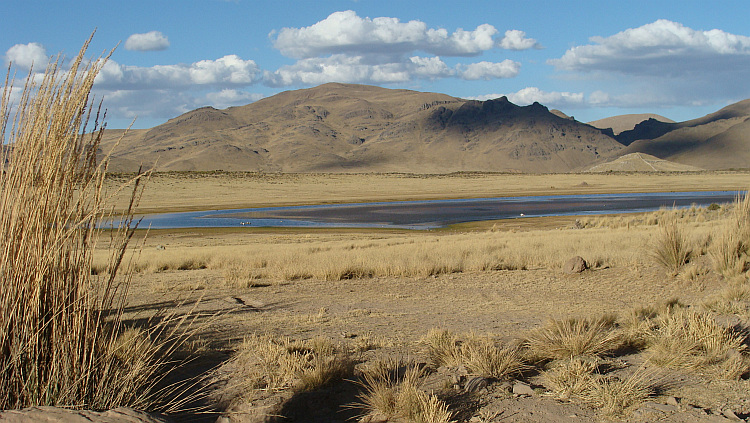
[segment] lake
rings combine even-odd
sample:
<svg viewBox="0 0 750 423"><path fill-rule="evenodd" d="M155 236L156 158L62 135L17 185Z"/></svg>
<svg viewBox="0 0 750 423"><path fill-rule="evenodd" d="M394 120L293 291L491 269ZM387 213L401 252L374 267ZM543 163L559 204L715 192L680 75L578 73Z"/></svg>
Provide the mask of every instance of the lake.
<svg viewBox="0 0 750 423"><path fill-rule="evenodd" d="M711 204L732 202L742 192L732 191L640 193L542 196L387 202L219 210L157 214L145 216L139 227L158 229L220 227L291 227L350 228L394 228L423 230L444 227L452 224L468 222L531 217L628 213L653 211L663 207L673 207L706 206Z"/></svg>

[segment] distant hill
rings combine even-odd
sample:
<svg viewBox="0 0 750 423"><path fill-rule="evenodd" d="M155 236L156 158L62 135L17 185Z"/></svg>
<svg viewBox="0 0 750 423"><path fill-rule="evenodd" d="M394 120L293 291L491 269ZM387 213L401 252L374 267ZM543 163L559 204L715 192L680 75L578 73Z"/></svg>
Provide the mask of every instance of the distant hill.
<svg viewBox="0 0 750 423"><path fill-rule="evenodd" d="M611 128L615 135L625 131L634 129L636 125L646 120L653 119L661 122L674 123L674 121L660 115L651 113L643 113L641 114L627 114L615 116L588 122L588 124L597 128L604 129Z"/></svg>
<svg viewBox="0 0 750 423"><path fill-rule="evenodd" d="M594 173L611 172L674 172L697 171L703 170L701 168L672 162L653 156L642 153L631 153L607 162L596 165L584 170L584 172Z"/></svg>
<svg viewBox="0 0 750 423"><path fill-rule="evenodd" d="M638 124L633 130L621 132L616 139L628 147L617 154L621 155L637 152L644 153L679 163L709 169L750 168L750 100L744 100L700 118L678 123L666 123L651 119Z"/></svg>
<svg viewBox="0 0 750 423"><path fill-rule="evenodd" d="M566 117L556 115L538 103L522 107L511 103L504 97L487 101L466 100L442 94L390 89L361 85L330 83L313 88L284 92L248 105L220 110L206 107L191 111L151 129L132 131L125 135L113 156L110 169L116 171L133 171L141 164L161 170L197 170L319 172L392 172L441 173L461 171L547 172L565 172L591 163L600 157L612 155L624 149L609 130L601 130ZM123 132L108 131L101 151L109 151Z"/></svg>

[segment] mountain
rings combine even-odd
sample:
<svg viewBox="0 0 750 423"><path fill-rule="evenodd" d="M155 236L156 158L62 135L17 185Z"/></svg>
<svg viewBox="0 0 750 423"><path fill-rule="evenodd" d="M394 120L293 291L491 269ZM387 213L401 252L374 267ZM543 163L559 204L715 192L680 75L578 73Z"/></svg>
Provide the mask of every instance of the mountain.
<svg viewBox="0 0 750 423"><path fill-rule="evenodd" d="M628 147L616 154L621 155L638 152L655 156L659 158L683 164L709 169L750 168L750 100L744 100L700 118L678 123L668 123L650 119L640 123L633 130L623 132L616 136L620 142Z"/></svg>
<svg viewBox="0 0 750 423"><path fill-rule="evenodd" d="M640 114L629 114L614 116L594 121L588 122L589 125L602 129L611 128L616 136L617 135L625 131L634 129L636 125L644 121L651 119L661 122L674 123L674 121L660 115L651 113L644 113Z"/></svg>
<svg viewBox="0 0 750 423"><path fill-rule="evenodd" d="M703 169L692 166L677 163L661 159L660 158L642 153L630 153L607 162L595 165L583 171L589 173L620 172L678 172L699 171Z"/></svg>
<svg viewBox="0 0 750 423"><path fill-rule="evenodd" d="M312 172L392 172L441 173L461 171L565 172L591 163L600 157L614 155L625 148L613 138L612 130L601 130L550 111L538 103L523 107L510 103L506 97L485 101L466 100L442 94L390 89L361 85L330 83L313 88L284 92L248 105L220 110L206 107L191 111L151 129L131 131L123 135L122 131L108 131L102 146L102 152L110 151L119 138L119 146L113 152L110 169L114 171L133 171L141 164L161 170L206 170Z"/></svg>

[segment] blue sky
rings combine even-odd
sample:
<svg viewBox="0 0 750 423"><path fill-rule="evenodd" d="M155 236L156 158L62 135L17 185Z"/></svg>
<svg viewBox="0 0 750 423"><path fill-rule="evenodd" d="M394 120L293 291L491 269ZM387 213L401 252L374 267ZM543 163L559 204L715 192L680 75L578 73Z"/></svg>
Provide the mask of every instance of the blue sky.
<svg viewBox="0 0 750 423"><path fill-rule="evenodd" d="M3 0L0 52L5 67L12 61L18 76L26 74L32 61L39 70L51 55L73 56L93 30L97 31L89 50L90 58L120 44L96 81L94 92L107 109L109 128L124 128L136 117L134 128L149 128L187 111L208 105L220 108L243 105L285 90L305 88L328 82L348 82L444 93L463 98L487 99L506 94L516 105L535 101L559 109L583 122L618 114L652 112L680 121L698 117L750 96L750 1L677 1L540 1L532 0L456 1L320 0L316 2L275 0L123 0Z"/></svg>

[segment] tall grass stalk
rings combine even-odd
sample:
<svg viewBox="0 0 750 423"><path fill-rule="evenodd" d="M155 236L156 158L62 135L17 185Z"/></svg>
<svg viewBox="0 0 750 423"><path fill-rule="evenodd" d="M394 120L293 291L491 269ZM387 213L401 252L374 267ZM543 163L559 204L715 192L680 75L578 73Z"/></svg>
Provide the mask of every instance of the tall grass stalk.
<svg viewBox="0 0 750 423"><path fill-rule="evenodd" d="M133 213L127 212L120 226L112 231L109 265L96 277L92 276L92 253L102 231L97 224L109 214L108 197L103 188L107 160L97 161L97 153L104 126L99 124L101 106L95 107L89 96L95 78L112 53L93 60L84 59L90 37L65 71L61 57L51 61L41 77L30 72L12 116L11 101L12 81L7 77L0 104L0 139L9 141L2 149L2 172L0 176L0 410L40 405L55 405L78 408L104 409L121 405L147 407L157 367L149 364L158 354L144 333L124 331L122 318L126 288L118 274L124 251L133 233L130 227ZM138 177L133 181L135 186L128 210L133 210L138 191Z"/></svg>

